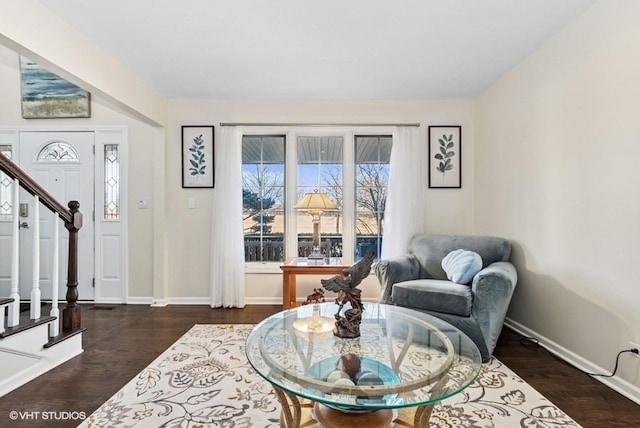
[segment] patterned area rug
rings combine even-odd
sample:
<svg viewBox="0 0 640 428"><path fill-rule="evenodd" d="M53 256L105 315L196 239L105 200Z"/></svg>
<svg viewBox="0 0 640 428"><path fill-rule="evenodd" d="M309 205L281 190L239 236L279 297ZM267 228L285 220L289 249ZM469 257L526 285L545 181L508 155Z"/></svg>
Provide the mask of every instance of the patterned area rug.
<svg viewBox="0 0 640 428"><path fill-rule="evenodd" d="M269 384L252 369L245 356L245 341L252 329L252 325L212 325L200 324L195 326L85 420L79 427L161 427L165 428L248 427L279 427L280 406ZM484 365L476 381L467 389L435 406L430 422L430 428L502 428L525 427L540 428L579 427L579 425L516 375L496 358ZM313 422L302 426L316 427Z"/></svg>

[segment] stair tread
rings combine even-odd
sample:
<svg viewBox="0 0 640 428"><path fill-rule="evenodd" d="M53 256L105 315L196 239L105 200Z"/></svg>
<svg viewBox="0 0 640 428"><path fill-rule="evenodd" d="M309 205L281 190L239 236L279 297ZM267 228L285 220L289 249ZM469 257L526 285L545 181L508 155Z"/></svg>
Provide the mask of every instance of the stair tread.
<svg viewBox="0 0 640 428"><path fill-rule="evenodd" d="M15 300L12 298L0 298L0 306L9 304L13 302Z"/></svg>
<svg viewBox="0 0 640 428"><path fill-rule="evenodd" d="M83 332L88 329L86 327L77 328L72 330L64 331L58 335L54 337L50 337L48 342L44 346L44 348L49 348L70 338Z"/></svg>
<svg viewBox="0 0 640 428"><path fill-rule="evenodd" d="M47 316L43 316L36 320L27 319L29 320L21 319L19 325L12 327L6 327L4 332L0 333L0 338L5 338L23 331L54 321L57 317Z"/></svg>

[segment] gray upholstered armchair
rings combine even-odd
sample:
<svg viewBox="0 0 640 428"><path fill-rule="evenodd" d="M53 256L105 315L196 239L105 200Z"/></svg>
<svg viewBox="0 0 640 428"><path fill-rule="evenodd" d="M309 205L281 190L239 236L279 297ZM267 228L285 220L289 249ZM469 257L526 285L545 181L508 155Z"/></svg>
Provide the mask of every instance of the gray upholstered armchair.
<svg viewBox="0 0 640 428"><path fill-rule="evenodd" d="M452 324L464 332L476 343L484 361L491 356L501 331L506 314L517 280L517 272L509 260L511 249L509 241L498 237L438 235L423 234L414 236L411 241L406 255L380 261L375 267L375 272L381 286L380 302L417 309L431 314ZM441 265L443 258L453 251L460 249L476 252L482 259L482 268L473 278L469 284L458 284L448 280L447 275Z"/></svg>

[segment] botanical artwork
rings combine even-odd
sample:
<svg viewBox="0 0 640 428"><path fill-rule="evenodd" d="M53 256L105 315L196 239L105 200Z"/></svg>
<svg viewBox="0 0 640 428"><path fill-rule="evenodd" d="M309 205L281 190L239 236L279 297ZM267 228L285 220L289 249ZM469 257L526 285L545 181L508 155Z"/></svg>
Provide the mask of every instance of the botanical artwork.
<svg viewBox="0 0 640 428"><path fill-rule="evenodd" d="M90 118L90 94L78 86L47 70L31 60L20 56L21 91L22 95L22 117L26 119L45 118Z"/></svg>
<svg viewBox="0 0 640 428"><path fill-rule="evenodd" d="M461 126L429 126L429 188L461 188Z"/></svg>
<svg viewBox="0 0 640 428"><path fill-rule="evenodd" d="M213 126L182 126L182 187L191 187L210 188L214 187L213 140L214 139Z"/></svg>
<svg viewBox="0 0 640 428"><path fill-rule="evenodd" d="M452 170L454 167L451 162L452 158L455 154L454 148L455 144L452 140L454 139L452 134L447 135L445 134L437 139L440 145L439 150L441 151L433 156L439 161L438 163L437 170L445 176L446 172Z"/></svg>
<svg viewBox="0 0 640 428"><path fill-rule="evenodd" d="M249 427L272 428L280 427L281 407L270 384L258 375L247 359L245 352L246 339L253 329L252 325L243 324L233 325L197 324L80 424L79 428L120 427ZM511 428L515 427L580 428L569 416L525 382L497 359L493 358L484 364L477 378L469 387L435 405L430 421L430 427L471 428ZM411 426L411 409L399 409L395 426ZM460 361L452 366L450 378L466 377L467 365ZM321 428L306 412L300 425L309 428ZM429 355L407 356L417 366L435 356Z"/></svg>
<svg viewBox="0 0 640 428"><path fill-rule="evenodd" d="M193 143L189 150L191 153L191 157L189 160L190 164L189 171L189 175L193 176L197 176L204 175L205 173L206 166L204 148L204 142L203 135L201 134L193 139Z"/></svg>

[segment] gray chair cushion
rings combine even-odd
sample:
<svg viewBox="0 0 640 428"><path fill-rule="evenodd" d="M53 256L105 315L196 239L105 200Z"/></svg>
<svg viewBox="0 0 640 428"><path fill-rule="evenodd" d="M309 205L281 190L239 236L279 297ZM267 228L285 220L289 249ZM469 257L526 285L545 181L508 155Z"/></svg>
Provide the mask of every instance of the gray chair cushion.
<svg viewBox="0 0 640 428"><path fill-rule="evenodd" d="M419 309L446 313L468 317L471 313L473 298L471 287L464 285L455 283L445 280L423 279L405 281L394 284L392 292L392 301L397 305Z"/></svg>
<svg viewBox="0 0 640 428"><path fill-rule="evenodd" d="M447 280L446 274L442 268L441 263L444 257L452 251L459 249L463 249L474 252L479 254L482 259L483 264L483 268L495 262L504 261L508 261L511 253L511 247L510 242L502 238L494 237L438 235L421 234L413 237L409 245L409 253L415 255L419 261L423 270L420 277Z"/></svg>

